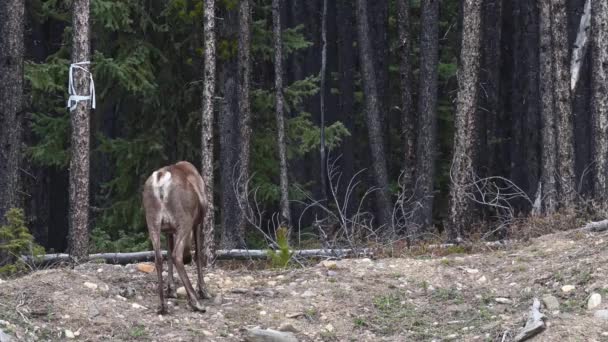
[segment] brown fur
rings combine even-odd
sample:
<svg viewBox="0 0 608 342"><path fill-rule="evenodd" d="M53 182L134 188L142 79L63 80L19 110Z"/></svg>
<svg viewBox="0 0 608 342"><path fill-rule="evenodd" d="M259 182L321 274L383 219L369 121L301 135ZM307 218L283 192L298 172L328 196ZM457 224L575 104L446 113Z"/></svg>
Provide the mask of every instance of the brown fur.
<svg viewBox="0 0 608 342"><path fill-rule="evenodd" d="M187 292L190 306L197 311L206 311L199 301L203 298L210 298L203 281L202 264L202 254L198 251L202 250L202 227L203 219L208 209L208 205L205 199L205 193L206 189L202 178L194 166L187 162L180 162L159 169L148 178L144 186L143 197L143 202L149 234L155 253L155 261L159 284L158 289L160 300L160 313L166 313L167 309L164 296L162 273L162 259L160 241L161 232L166 235L168 248L168 296L175 296L175 286L172 267L174 262L180 278ZM195 245L198 279L198 294L193 288L184 267L185 260L191 258L190 249L193 240Z"/></svg>

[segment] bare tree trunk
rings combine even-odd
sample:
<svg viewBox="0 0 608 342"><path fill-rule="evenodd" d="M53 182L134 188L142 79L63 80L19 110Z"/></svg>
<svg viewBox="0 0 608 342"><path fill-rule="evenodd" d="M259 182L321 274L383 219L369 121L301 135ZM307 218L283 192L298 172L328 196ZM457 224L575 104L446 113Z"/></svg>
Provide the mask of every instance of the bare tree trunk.
<svg viewBox="0 0 608 342"><path fill-rule="evenodd" d="M204 264L208 266L212 264L214 257L215 242L214 239L215 220L214 201L214 178L213 169L214 161L213 154L214 146L213 133L214 111L214 102L216 82L216 50L215 27L215 0L205 0L204 19L204 75L203 104L201 122L201 133L202 177L207 188L205 192L209 206L203 224L203 236L202 251L204 258Z"/></svg>
<svg viewBox="0 0 608 342"><path fill-rule="evenodd" d="M405 190L408 194L413 192L415 172L415 162L416 154L415 150L416 134L416 121L415 112L412 110L411 59L410 15L409 0L397 0L399 48L400 61L399 70L400 71L402 128L401 132L404 150L404 161L402 181Z"/></svg>
<svg viewBox="0 0 608 342"><path fill-rule="evenodd" d="M291 216L289 202L288 164L287 161L285 135L285 129L283 83L283 63L281 17L281 0L273 0L272 5L274 47L275 53L274 57L275 61L275 98L277 130L277 137L280 167L280 191L281 223L291 228Z"/></svg>
<svg viewBox="0 0 608 342"><path fill-rule="evenodd" d="M439 46L439 0L421 0L421 7L420 72L420 89L418 95L418 137L416 143L416 175L415 198L418 203L413 217L415 225L408 234L414 239L418 237L420 230L429 228L432 224L434 193L435 166L437 146L437 102L438 80Z"/></svg>
<svg viewBox="0 0 608 342"><path fill-rule="evenodd" d="M245 208L248 200L247 186L249 178L251 129L250 88L251 62L251 26L252 14L249 0L241 0L239 4L239 25L237 79L238 79L237 89L239 118L239 154L238 165L240 181L237 183L238 195L237 193L240 208ZM247 224L244 213L241 209L237 214L238 216L238 227L239 236L244 246L244 238L245 228Z"/></svg>
<svg viewBox="0 0 608 342"><path fill-rule="evenodd" d="M325 146L325 108L326 86L327 47L327 0L323 0L321 38L322 43L321 58L320 83L320 159L321 166L320 170L321 192L323 201L327 201L327 175L326 166L327 166Z"/></svg>
<svg viewBox="0 0 608 342"><path fill-rule="evenodd" d="M584 11L581 17L576 39L572 53L571 64L570 71L571 69L571 90L574 91L580 77L580 71L585 58L588 44L589 30L591 18L591 0L586 0L584 6Z"/></svg>
<svg viewBox="0 0 608 342"><path fill-rule="evenodd" d="M21 158L23 99L24 14L25 10L24 0L3 0L0 4L0 40L0 185L0 225L4 222L6 212L13 207L21 207L18 195L20 188L20 181L19 177Z"/></svg>
<svg viewBox="0 0 608 342"><path fill-rule="evenodd" d="M603 203L608 199L608 82L608 1L592 1L591 36L592 70L592 105L593 127L593 155L595 160L594 185L594 197L598 202Z"/></svg>
<svg viewBox="0 0 608 342"><path fill-rule="evenodd" d="M557 168L559 180L558 185L559 202L562 207L567 208L573 204L576 194L574 166L574 140L573 136L574 130L570 87L571 83L570 68L566 6L566 0L551 0L552 29L553 65L554 70L553 83L556 119L556 132L557 150Z"/></svg>
<svg viewBox="0 0 608 342"><path fill-rule="evenodd" d="M555 130L555 121L553 87L553 67L551 25L552 18L550 0L545 0L540 2L540 84L542 123L542 162L541 181L543 208L543 212L547 214L555 213L557 206L556 163L557 144Z"/></svg>
<svg viewBox="0 0 608 342"><path fill-rule="evenodd" d="M88 254L89 189L90 125L90 115L91 101L78 101L75 110L71 110L71 122L72 132L71 143L70 184L69 188L70 200L70 221L70 255L76 260L84 260ZM72 25L73 32L72 51L72 63L79 63L89 61L90 55L89 20L89 0L75 0L73 4ZM76 94L89 96L89 74L83 70L76 68L74 72L74 87ZM86 69L88 65L79 65Z"/></svg>
<svg viewBox="0 0 608 342"><path fill-rule="evenodd" d="M474 179L473 163L476 145L475 141L475 128L480 59L481 25L481 0L465 0L463 4L463 27L458 80L459 88L457 98L457 110L455 120L455 137L453 159L450 173L451 177L450 202L448 233L451 240L459 239L470 222L470 201L467 197L466 188Z"/></svg>
<svg viewBox="0 0 608 342"><path fill-rule="evenodd" d="M390 199L388 189L388 178L383 140L382 127L380 119L380 109L379 98L377 88L377 81L375 77L374 62L369 32L369 28L366 1L362 0L357 0L356 4L357 8L357 20L358 42L361 64L361 69L363 85L365 95L366 111L366 119L368 130L371 153L373 173L378 191L376 192L378 216L377 221L379 225L388 228L391 222L391 210Z"/></svg>

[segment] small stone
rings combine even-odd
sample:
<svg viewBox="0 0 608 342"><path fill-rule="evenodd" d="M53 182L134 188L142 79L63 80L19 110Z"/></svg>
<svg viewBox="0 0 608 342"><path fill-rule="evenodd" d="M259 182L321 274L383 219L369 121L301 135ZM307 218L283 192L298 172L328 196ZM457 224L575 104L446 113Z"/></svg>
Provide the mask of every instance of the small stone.
<svg viewBox="0 0 608 342"><path fill-rule="evenodd" d="M151 273L155 271L155 268L154 264L148 263L141 263L137 264L137 270L141 272L147 273Z"/></svg>
<svg viewBox="0 0 608 342"><path fill-rule="evenodd" d="M337 272L332 270L328 270L327 272L327 276L332 277L338 276L337 275L338 273Z"/></svg>
<svg viewBox="0 0 608 342"><path fill-rule="evenodd" d="M131 298L135 296L136 294L136 292L134 288L129 286L125 287L121 287L119 290L119 295L120 295L126 298Z"/></svg>
<svg viewBox="0 0 608 342"><path fill-rule="evenodd" d="M145 309L147 308L137 303L132 303L132 307L135 309Z"/></svg>
<svg viewBox="0 0 608 342"><path fill-rule="evenodd" d="M314 293L309 290L306 290L305 292L301 294L301 297L306 298L314 297L315 295Z"/></svg>
<svg viewBox="0 0 608 342"><path fill-rule="evenodd" d="M186 298L187 296L187 292L184 286L177 288L176 293L178 298Z"/></svg>
<svg viewBox="0 0 608 342"><path fill-rule="evenodd" d="M486 283L487 282L487 278L484 276L480 277L478 280L477 278L477 283L482 284L482 283Z"/></svg>
<svg viewBox="0 0 608 342"><path fill-rule="evenodd" d="M209 337L213 336L213 333L209 331L205 330L200 331L206 336Z"/></svg>
<svg viewBox="0 0 608 342"><path fill-rule="evenodd" d="M98 268L97 271L98 273L102 273L103 271L103 269L102 268Z"/></svg>
<svg viewBox="0 0 608 342"><path fill-rule="evenodd" d="M576 287L573 285L565 285L561 287L562 292L567 293L569 293L575 290Z"/></svg>
<svg viewBox="0 0 608 342"><path fill-rule="evenodd" d="M276 286L277 282L275 281L269 281L267 282L268 286Z"/></svg>
<svg viewBox="0 0 608 342"><path fill-rule="evenodd" d="M512 300L508 298L500 297L498 297L494 299L497 303L504 304L512 304Z"/></svg>
<svg viewBox="0 0 608 342"><path fill-rule="evenodd" d="M265 311L261 311L258 313L262 316L268 315L267 314L267 312Z"/></svg>
<svg viewBox="0 0 608 342"><path fill-rule="evenodd" d="M598 310L594 312L594 317L604 320L608 320L608 310Z"/></svg>
<svg viewBox="0 0 608 342"><path fill-rule="evenodd" d="M279 331L296 333L300 332L291 324L292 323L287 322L283 322L279 327L278 329Z"/></svg>
<svg viewBox="0 0 608 342"><path fill-rule="evenodd" d="M328 324L325 326L325 330L331 333L332 332L334 331L334 328L332 324Z"/></svg>
<svg viewBox="0 0 608 342"><path fill-rule="evenodd" d="M252 342L296 342L298 341L294 334L290 332L283 332L270 329L261 329L258 327L246 330L245 341Z"/></svg>
<svg viewBox="0 0 608 342"><path fill-rule="evenodd" d="M128 300L124 297L120 295L116 295L115 297L120 300L123 301L125 301Z"/></svg>
<svg viewBox="0 0 608 342"><path fill-rule="evenodd" d="M6 283L6 281L1 279L0 280L0 284Z"/></svg>
<svg viewBox="0 0 608 342"><path fill-rule="evenodd" d="M104 292L109 292L109 286L107 284L103 284L99 286L100 291L106 293Z"/></svg>
<svg viewBox="0 0 608 342"><path fill-rule="evenodd" d="M545 307L546 308L550 311L554 311L559 309L560 305L558 300L555 296L551 295L546 295L542 297L542 301Z"/></svg>
<svg viewBox="0 0 608 342"><path fill-rule="evenodd" d="M70 331L72 330L66 329L64 332L66 338L70 339L74 339L76 337L74 333L74 332Z"/></svg>
<svg viewBox="0 0 608 342"><path fill-rule="evenodd" d="M213 297L213 304L216 305L221 305L223 302L223 297L219 294L217 294L217 295Z"/></svg>
<svg viewBox="0 0 608 342"><path fill-rule="evenodd" d="M337 269L337 265L336 261L329 260L325 260L318 264L325 268L330 270Z"/></svg>
<svg viewBox="0 0 608 342"><path fill-rule="evenodd" d="M86 287L92 290L96 290L98 287L98 285L94 283L89 282L85 282L84 285Z"/></svg>
<svg viewBox="0 0 608 342"><path fill-rule="evenodd" d="M466 268L466 272L470 274L475 274L479 273L479 270L477 269Z"/></svg>
<svg viewBox="0 0 608 342"><path fill-rule="evenodd" d="M598 293L592 293L588 300L587 306L588 310L592 310L597 308L602 302L602 298L600 294Z"/></svg>
<svg viewBox="0 0 608 342"><path fill-rule="evenodd" d="M301 312L296 312L298 313L290 313L286 314L286 318L294 319L300 317L305 316L305 314Z"/></svg>

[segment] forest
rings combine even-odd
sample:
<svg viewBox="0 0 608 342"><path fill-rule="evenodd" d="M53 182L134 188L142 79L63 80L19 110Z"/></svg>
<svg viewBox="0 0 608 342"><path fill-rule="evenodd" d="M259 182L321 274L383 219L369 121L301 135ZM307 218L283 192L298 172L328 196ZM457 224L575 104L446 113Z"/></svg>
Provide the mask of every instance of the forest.
<svg viewBox="0 0 608 342"><path fill-rule="evenodd" d="M93 252L130 252L150 249L142 205L142 185L155 169L187 159L201 171L212 210L205 218L206 254L212 258L214 249L268 248L285 234L295 248L336 247L404 241L409 245L422 241L500 240L529 234L530 225L553 225L582 218L605 218L608 189L608 2L584 0L375 0L148 0L5 0L0 3L0 228L0 245L11 238L9 230L27 227L38 245L49 252L66 252L81 257Z"/></svg>

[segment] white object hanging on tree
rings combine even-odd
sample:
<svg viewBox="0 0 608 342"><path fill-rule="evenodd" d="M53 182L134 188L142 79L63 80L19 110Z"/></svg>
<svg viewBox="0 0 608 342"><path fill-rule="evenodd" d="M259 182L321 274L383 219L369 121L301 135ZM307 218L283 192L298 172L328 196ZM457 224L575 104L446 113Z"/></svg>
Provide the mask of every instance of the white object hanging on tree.
<svg viewBox="0 0 608 342"><path fill-rule="evenodd" d="M67 106L72 111L76 109L78 102L91 100L91 108L95 109L96 106L94 82L92 73L88 70L86 66L90 65L90 61L82 61L84 62L73 63L70 65L69 72L69 78L68 89L69 97L68 101ZM77 94L74 84L74 69L80 69L88 75L90 81L89 84L89 95L81 95Z"/></svg>

